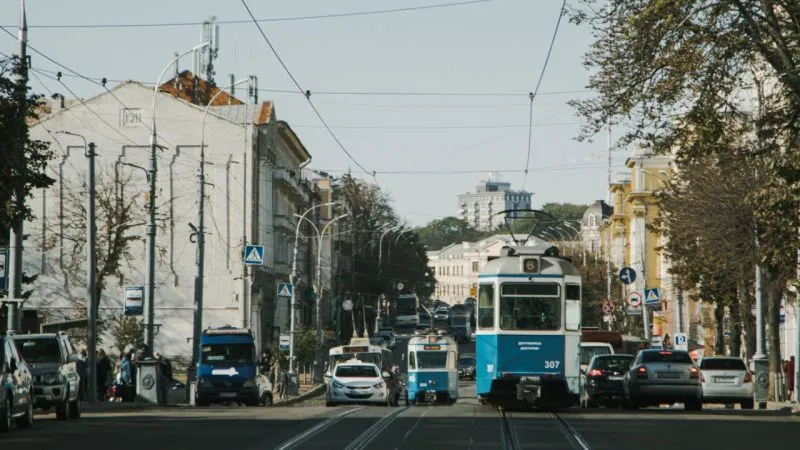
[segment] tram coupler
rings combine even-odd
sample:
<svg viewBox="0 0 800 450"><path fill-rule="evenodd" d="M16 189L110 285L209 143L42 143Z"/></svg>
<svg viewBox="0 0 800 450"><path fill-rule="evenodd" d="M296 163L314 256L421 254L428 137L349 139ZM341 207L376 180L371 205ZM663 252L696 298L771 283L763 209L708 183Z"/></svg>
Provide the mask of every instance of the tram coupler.
<svg viewBox="0 0 800 450"><path fill-rule="evenodd" d="M542 395L542 386L540 377L521 377L517 385L517 399L535 403Z"/></svg>

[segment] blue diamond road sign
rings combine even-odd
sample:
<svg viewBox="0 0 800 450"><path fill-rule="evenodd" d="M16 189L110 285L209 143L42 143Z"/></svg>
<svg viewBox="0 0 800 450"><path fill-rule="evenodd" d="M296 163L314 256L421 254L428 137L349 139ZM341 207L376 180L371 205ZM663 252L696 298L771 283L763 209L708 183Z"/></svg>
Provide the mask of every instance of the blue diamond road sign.
<svg viewBox="0 0 800 450"><path fill-rule="evenodd" d="M247 265L264 265L264 246L260 245L246 245L244 255L244 263Z"/></svg>
<svg viewBox="0 0 800 450"><path fill-rule="evenodd" d="M293 284L287 283L281 283L279 284L278 285L277 292L277 296L280 297L291 297L293 293Z"/></svg>
<svg viewBox="0 0 800 450"><path fill-rule="evenodd" d="M660 292L658 288L650 288L644 290L645 296L645 304L649 305L656 304L660 303Z"/></svg>
<svg viewBox="0 0 800 450"><path fill-rule="evenodd" d="M636 280L636 274L635 270L629 267L625 267L620 270L619 275L620 280L623 284L628 285L632 283Z"/></svg>

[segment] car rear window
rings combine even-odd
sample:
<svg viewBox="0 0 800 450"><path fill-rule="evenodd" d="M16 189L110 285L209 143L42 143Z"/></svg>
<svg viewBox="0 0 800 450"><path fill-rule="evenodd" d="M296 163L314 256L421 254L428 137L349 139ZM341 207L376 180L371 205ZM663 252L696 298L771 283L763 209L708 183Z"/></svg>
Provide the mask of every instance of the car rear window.
<svg viewBox="0 0 800 450"><path fill-rule="evenodd" d="M678 363L688 363L692 364L693 362L688 352L657 351L659 352L649 351L642 354L642 362L647 363L655 362Z"/></svg>
<svg viewBox="0 0 800 450"><path fill-rule="evenodd" d="M739 359L729 358L714 358L712 359L705 359L701 361L700 368L704 370L730 370L745 371L746 367L743 361Z"/></svg>
<svg viewBox="0 0 800 450"><path fill-rule="evenodd" d="M632 356L614 356L610 357L595 358L594 368L606 370L613 369L628 369L631 365L633 358Z"/></svg>

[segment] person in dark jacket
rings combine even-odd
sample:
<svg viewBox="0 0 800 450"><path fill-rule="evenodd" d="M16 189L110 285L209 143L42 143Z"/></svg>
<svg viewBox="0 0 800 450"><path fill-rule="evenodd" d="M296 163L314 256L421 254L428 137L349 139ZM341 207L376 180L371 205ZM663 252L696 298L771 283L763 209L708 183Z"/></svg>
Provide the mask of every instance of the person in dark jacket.
<svg viewBox="0 0 800 450"><path fill-rule="evenodd" d="M101 401L105 401L107 397L107 378L112 369L110 361L103 349L99 349L96 354L97 356L96 368L97 372L96 388L98 392L98 399Z"/></svg>
<svg viewBox="0 0 800 450"><path fill-rule="evenodd" d="M79 397L82 401L86 401L88 396L87 388L88 384L87 357L87 353L86 349L81 350L79 359L75 362L77 374L80 378L79 387Z"/></svg>

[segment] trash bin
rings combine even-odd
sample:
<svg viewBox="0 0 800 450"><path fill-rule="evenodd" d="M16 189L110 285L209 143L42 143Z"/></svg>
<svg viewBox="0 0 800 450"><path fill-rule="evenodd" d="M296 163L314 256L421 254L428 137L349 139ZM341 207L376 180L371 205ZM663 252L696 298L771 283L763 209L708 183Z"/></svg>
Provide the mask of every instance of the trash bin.
<svg viewBox="0 0 800 450"><path fill-rule="evenodd" d="M137 369L137 382L136 387L137 401L155 404L160 404L167 399L161 399L163 396L163 391L161 388L163 381L161 375L161 367L157 360L153 359L144 359L139 361Z"/></svg>

